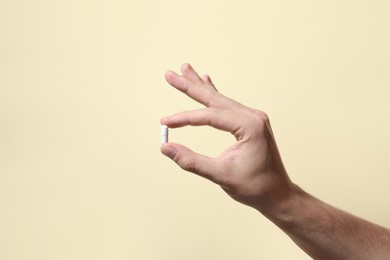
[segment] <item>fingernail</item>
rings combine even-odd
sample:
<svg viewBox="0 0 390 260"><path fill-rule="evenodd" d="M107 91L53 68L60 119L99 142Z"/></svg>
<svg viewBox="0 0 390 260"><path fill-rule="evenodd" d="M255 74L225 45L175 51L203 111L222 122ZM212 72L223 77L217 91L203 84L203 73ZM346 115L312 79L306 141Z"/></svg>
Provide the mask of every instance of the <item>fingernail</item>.
<svg viewBox="0 0 390 260"><path fill-rule="evenodd" d="M177 152L176 149L171 146L167 145L163 145L162 149L162 153L166 156L173 160L175 157Z"/></svg>

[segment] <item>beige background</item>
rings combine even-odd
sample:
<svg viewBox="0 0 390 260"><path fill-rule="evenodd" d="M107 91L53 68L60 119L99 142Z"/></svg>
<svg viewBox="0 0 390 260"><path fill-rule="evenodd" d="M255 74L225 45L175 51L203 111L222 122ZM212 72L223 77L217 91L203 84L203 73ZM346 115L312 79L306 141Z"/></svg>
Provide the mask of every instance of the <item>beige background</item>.
<svg viewBox="0 0 390 260"><path fill-rule="evenodd" d="M159 119L165 115L200 106L166 84L163 77L165 70L172 69L178 71L182 63L189 62L201 73L209 73L221 92L250 106L264 110L269 114L280 149L291 178L309 192L332 204L379 224L390 227L390 159L390 101L390 15L390 1L247 1L182 1L176 0L154 1L89 1L83 0L53 1L1 0L0 9L0 259L186 259L310 259L281 232L256 211L232 201L220 188L198 177L182 171L160 154ZM175 130L171 132L171 140L183 143L200 152L215 155L234 140L228 134L204 127Z"/></svg>

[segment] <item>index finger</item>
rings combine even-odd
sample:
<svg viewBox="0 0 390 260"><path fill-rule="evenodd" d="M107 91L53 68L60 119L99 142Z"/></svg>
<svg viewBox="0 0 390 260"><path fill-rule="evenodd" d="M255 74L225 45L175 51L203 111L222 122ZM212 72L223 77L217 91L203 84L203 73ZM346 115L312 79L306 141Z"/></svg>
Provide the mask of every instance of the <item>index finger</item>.
<svg viewBox="0 0 390 260"><path fill-rule="evenodd" d="M190 125L191 126L202 126L207 125L223 131L231 132L237 139L241 139L243 133L242 128L245 123L241 122L242 117L235 115L233 111L229 111L224 109L214 108L205 108L196 110L181 112L161 119L161 124L166 125L171 128L176 128Z"/></svg>

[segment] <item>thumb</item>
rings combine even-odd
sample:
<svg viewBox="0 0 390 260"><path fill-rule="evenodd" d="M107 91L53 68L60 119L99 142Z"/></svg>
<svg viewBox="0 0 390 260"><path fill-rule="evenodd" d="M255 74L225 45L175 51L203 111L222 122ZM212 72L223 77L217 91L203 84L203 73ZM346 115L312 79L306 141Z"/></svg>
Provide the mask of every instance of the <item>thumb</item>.
<svg viewBox="0 0 390 260"><path fill-rule="evenodd" d="M173 143L169 143L161 146L161 152L168 157L178 164L181 168L187 171L191 172L208 179L218 184L221 184L223 175L221 172L222 167L219 167L220 161L216 158L212 158L196 153L188 148L182 145Z"/></svg>

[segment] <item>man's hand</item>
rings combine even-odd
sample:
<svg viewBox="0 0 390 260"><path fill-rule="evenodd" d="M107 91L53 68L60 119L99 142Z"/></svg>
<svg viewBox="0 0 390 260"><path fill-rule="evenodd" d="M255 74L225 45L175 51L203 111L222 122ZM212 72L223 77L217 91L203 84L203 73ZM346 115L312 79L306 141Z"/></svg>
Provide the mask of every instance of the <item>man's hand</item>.
<svg viewBox="0 0 390 260"><path fill-rule="evenodd" d="M161 152L172 159L183 169L197 174L219 184L233 199L262 211L281 204L286 198L290 197L295 189L287 175L285 170L275 142L268 117L264 112L250 108L224 96L218 92L208 75L200 77L189 64L184 64L181 69L182 75L169 71L165 75L167 82L174 87L205 106L203 109L181 112L161 119L161 123L171 128L181 127L190 125L195 126L208 125L221 130L229 132L235 136L237 142L223 151L219 157L213 158L198 154L179 144L171 143L166 144L161 147Z"/></svg>
<svg viewBox="0 0 390 260"><path fill-rule="evenodd" d="M322 260L337 259L390 259L390 231L384 228L354 216L321 201L306 193L290 181L282 163L272 132L268 118L264 112L249 108L220 94L207 75L201 78L188 64L183 64L182 69L182 76L170 71L166 73L166 79L169 84L206 106L205 109L183 112L161 119L161 123L173 128L177 127L207 125L232 133L238 142L227 148L217 159L198 154L179 144L169 143L162 145L161 149L162 153L174 160L177 164L185 170L193 172L218 184L234 199L257 209L278 226L300 247L313 258Z"/></svg>

